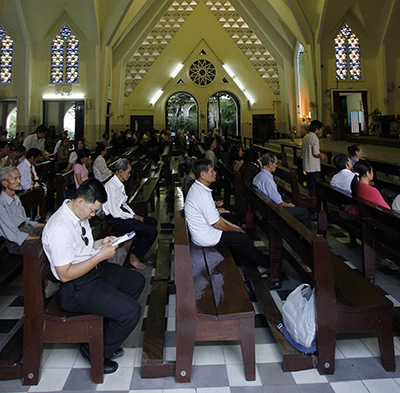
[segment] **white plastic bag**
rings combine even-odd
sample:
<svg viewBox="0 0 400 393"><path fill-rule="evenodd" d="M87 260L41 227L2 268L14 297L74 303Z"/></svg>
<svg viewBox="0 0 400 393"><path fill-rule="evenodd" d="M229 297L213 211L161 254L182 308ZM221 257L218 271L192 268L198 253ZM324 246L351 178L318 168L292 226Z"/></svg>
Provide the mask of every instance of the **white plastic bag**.
<svg viewBox="0 0 400 393"><path fill-rule="evenodd" d="M310 348L313 344L316 338L316 316L315 293L315 288L313 291L309 284L301 284L292 291L287 298L283 306L282 313L284 326L295 341L307 348Z"/></svg>

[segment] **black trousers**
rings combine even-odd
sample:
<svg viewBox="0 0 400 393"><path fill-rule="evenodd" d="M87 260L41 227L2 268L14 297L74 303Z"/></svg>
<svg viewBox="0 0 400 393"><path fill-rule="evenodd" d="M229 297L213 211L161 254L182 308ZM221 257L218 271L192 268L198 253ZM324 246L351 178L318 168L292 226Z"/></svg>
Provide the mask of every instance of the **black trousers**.
<svg viewBox="0 0 400 393"><path fill-rule="evenodd" d="M143 275L136 271L130 270L114 264L102 262L85 275L69 282L65 283L61 283L59 295L59 299L61 307L64 311L90 313L100 315L104 317L104 358L109 359L112 355L122 344L135 327L140 319L141 308L137 300L142 292L145 284L145 279Z"/></svg>
<svg viewBox="0 0 400 393"><path fill-rule="evenodd" d="M224 245L228 246L236 262L237 261L244 262L245 264L250 265L269 267L270 265L268 257L255 247L252 241L249 236L245 233L229 231L223 231L221 238L217 245Z"/></svg>
<svg viewBox="0 0 400 393"><path fill-rule="evenodd" d="M310 213L307 209L298 207L285 207L283 208L287 211L294 217L309 229L311 230L311 215Z"/></svg>
<svg viewBox="0 0 400 393"><path fill-rule="evenodd" d="M311 195L313 196L315 195L316 187L316 180L320 178L321 176L321 172L306 172L306 178L307 186L309 189Z"/></svg>
<svg viewBox="0 0 400 393"><path fill-rule="evenodd" d="M111 216L109 217L110 221L112 227L120 231L124 231L129 232L134 230L137 234L135 235L140 237L134 248L132 252L138 258L143 258L152 245L155 239L157 238L158 232L156 228L157 224L157 219L147 216L138 215L144 218L143 222L139 220L133 219L127 219L115 218Z"/></svg>

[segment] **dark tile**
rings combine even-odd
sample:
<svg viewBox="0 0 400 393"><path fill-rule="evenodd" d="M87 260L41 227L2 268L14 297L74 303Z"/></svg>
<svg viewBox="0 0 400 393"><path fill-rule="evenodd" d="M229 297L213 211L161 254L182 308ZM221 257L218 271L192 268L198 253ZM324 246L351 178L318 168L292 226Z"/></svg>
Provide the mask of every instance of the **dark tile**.
<svg viewBox="0 0 400 393"><path fill-rule="evenodd" d="M255 327L257 328L264 327L268 327L268 324L263 314L259 314L255 315Z"/></svg>
<svg viewBox="0 0 400 393"><path fill-rule="evenodd" d="M360 379L375 379L394 378L398 378L400 375L400 371L392 372L386 372L382 366L380 358L376 357L370 358L358 358L348 359L350 364L358 375ZM397 362L399 365L399 357L396 357Z"/></svg>
<svg viewBox="0 0 400 393"><path fill-rule="evenodd" d="M18 320L6 320L2 319L4 320L0 320L0 334L9 333L14 326L20 321Z"/></svg>
<svg viewBox="0 0 400 393"><path fill-rule="evenodd" d="M16 296L23 295L23 287L21 286L11 286L11 285L7 287L0 293L1 296Z"/></svg>
<svg viewBox="0 0 400 393"><path fill-rule="evenodd" d="M261 363L256 365L262 382L264 386L273 385L297 385L291 373L285 372L282 371L282 367L281 363Z"/></svg>
<svg viewBox="0 0 400 393"><path fill-rule="evenodd" d="M303 384L297 385L300 393L334 393L334 391L332 387L331 387L329 383L317 383L315 384Z"/></svg>
<svg viewBox="0 0 400 393"><path fill-rule="evenodd" d="M388 295L388 293L383 289L379 286L377 285L375 285L375 288L380 292L385 295Z"/></svg>
<svg viewBox="0 0 400 393"><path fill-rule="evenodd" d="M1 381L0 384L0 392L26 392L29 390L30 386L24 386L22 385L22 381L23 380L19 379L17 380Z"/></svg>
<svg viewBox="0 0 400 393"><path fill-rule="evenodd" d="M359 380L360 378L355 369L353 364L347 359L336 359L335 362L335 371L333 375L325 375L325 376L329 382L335 382L348 381Z"/></svg>
<svg viewBox="0 0 400 393"><path fill-rule="evenodd" d="M200 366L193 366L192 377L193 381L193 371L195 372L195 376L197 381L196 387L218 387L229 386L229 381L226 366L224 365L204 365Z"/></svg>
<svg viewBox="0 0 400 393"><path fill-rule="evenodd" d="M96 390L97 384L92 382L91 372L91 368L73 368L70 373L62 390L79 391L91 391Z"/></svg>
<svg viewBox="0 0 400 393"><path fill-rule="evenodd" d="M272 333L271 329L269 327L265 328L264 327L260 328L256 328L255 331L255 344L276 343L276 340Z"/></svg>
<svg viewBox="0 0 400 393"><path fill-rule="evenodd" d="M265 388L262 386L246 386L244 387L231 387L230 390L231 393L265 393Z"/></svg>
<svg viewBox="0 0 400 393"><path fill-rule="evenodd" d="M299 393L300 391L298 387L298 385L274 385L276 386L272 386L264 387L265 391L265 393ZM232 392L232 387L231 390Z"/></svg>
<svg viewBox="0 0 400 393"><path fill-rule="evenodd" d="M24 297L22 296L18 296L10 305L10 307L22 307L24 304Z"/></svg>
<svg viewBox="0 0 400 393"><path fill-rule="evenodd" d="M281 299L283 300L287 300L286 299L291 292L293 290L289 290L281 289L280 290L276 290L276 291Z"/></svg>
<svg viewBox="0 0 400 393"><path fill-rule="evenodd" d="M153 389L163 389L165 382L165 378L148 378L150 379L145 378L141 379L141 371L140 367L135 367L134 369L130 387L130 390Z"/></svg>
<svg viewBox="0 0 400 393"><path fill-rule="evenodd" d="M166 331L164 337L164 346L167 347L176 347L176 331Z"/></svg>

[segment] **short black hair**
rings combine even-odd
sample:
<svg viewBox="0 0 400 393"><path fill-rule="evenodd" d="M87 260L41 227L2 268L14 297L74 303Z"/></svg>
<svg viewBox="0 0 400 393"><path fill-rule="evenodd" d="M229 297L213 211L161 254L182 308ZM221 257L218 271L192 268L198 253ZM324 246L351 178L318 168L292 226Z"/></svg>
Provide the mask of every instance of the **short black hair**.
<svg viewBox="0 0 400 393"><path fill-rule="evenodd" d="M40 124L36 129L35 131L36 135L38 133L46 133L48 129L47 128L44 124Z"/></svg>
<svg viewBox="0 0 400 393"><path fill-rule="evenodd" d="M16 152L26 152L26 150L25 146L24 146L20 144L18 145L14 148L15 153Z"/></svg>
<svg viewBox="0 0 400 393"><path fill-rule="evenodd" d="M7 144L8 146L8 142L3 140L0 140L0 149L4 149Z"/></svg>
<svg viewBox="0 0 400 393"><path fill-rule="evenodd" d="M202 171L208 172L209 165L211 167L213 167L213 164L211 160L207 159L200 159L193 164L193 166L192 170L194 174L196 179L198 180L200 177L201 172L204 172Z"/></svg>
<svg viewBox="0 0 400 393"><path fill-rule="evenodd" d="M310 125L309 127L309 131L311 132L315 132L316 130L321 128L323 127L323 123L321 121L317 120L313 120Z"/></svg>
<svg viewBox="0 0 400 393"><path fill-rule="evenodd" d="M90 178L81 183L81 184L76 191L72 199L75 200L79 198L79 197L83 198L86 203L94 204L97 201L103 204L107 201L107 194L103 184L98 180L94 178Z"/></svg>
<svg viewBox="0 0 400 393"><path fill-rule="evenodd" d="M257 163L257 159L259 158L259 154L258 153L254 148L251 148L244 151L243 160L245 162L250 162Z"/></svg>
<svg viewBox="0 0 400 393"><path fill-rule="evenodd" d="M273 153L268 153L262 156L264 157L261 158L261 162L263 166L268 166L270 162L271 163L275 163L275 161L277 158L277 156Z"/></svg>
<svg viewBox="0 0 400 393"><path fill-rule="evenodd" d="M355 154L361 150L361 145L358 144L354 144L350 146L349 145L347 149L349 154L351 157L355 156Z"/></svg>
<svg viewBox="0 0 400 393"><path fill-rule="evenodd" d="M36 158L41 155L41 151L39 149L35 148L31 148L27 151L26 155L26 159L30 159L31 157Z"/></svg>
<svg viewBox="0 0 400 393"><path fill-rule="evenodd" d="M95 150L96 155L100 155L106 148L106 147L105 143L99 143L96 148L96 152Z"/></svg>
<svg viewBox="0 0 400 393"><path fill-rule="evenodd" d="M90 150L84 147L82 149L77 152L77 158L78 156L77 163L82 164L82 162L81 160L86 157L90 157L91 153Z"/></svg>
<svg viewBox="0 0 400 393"><path fill-rule="evenodd" d="M211 145L216 138L214 137L210 137L206 139L205 142L205 146L207 150L209 150Z"/></svg>
<svg viewBox="0 0 400 393"><path fill-rule="evenodd" d="M338 170L342 170L346 168L346 165L349 159L349 158L346 154L342 153L340 153L334 156L333 162L336 167Z"/></svg>

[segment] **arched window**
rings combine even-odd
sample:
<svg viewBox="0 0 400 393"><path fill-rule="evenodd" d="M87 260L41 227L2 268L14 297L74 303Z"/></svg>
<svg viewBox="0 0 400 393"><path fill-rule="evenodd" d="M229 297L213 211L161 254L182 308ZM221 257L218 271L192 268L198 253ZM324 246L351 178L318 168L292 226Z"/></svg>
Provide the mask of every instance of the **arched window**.
<svg viewBox="0 0 400 393"><path fill-rule="evenodd" d="M186 133L198 135L198 105L196 100L190 93L184 92L177 92L170 96L166 104L166 125L170 127L171 132L177 132L180 127L183 127Z"/></svg>
<svg viewBox="0 0 400 393"><path fill-rule="evenodd" d="M66 23L52 41L51 58L51 83L79 83L79 40Z"/></svg>
<svg viewBox="0 0 400 393"><path fill-rule="evenodd" d="M240 136L240 131L239 127L240 121L239 117L240 113L239 102L236 96L231 93L224 91L220 91L211 96L208 101L208 130L218 129L221 136Z"/></svg>
<svg viewBox="0 0 400 393"><path fill-rule="evenodd" d="M10 36L6 31L3 26L0 25L0 38L1 42L0 65L0 83L11 83L12 79L13 50L13 40Z"/></svg>
<svg viewBox="0 0 400 393"><path fill-rule="evenodd" d="M334 39L335 45L336 71L336 80L360 80L361 77L360 46L359 38L357 36L347 24L344 24L340 31Z"/></svg>

